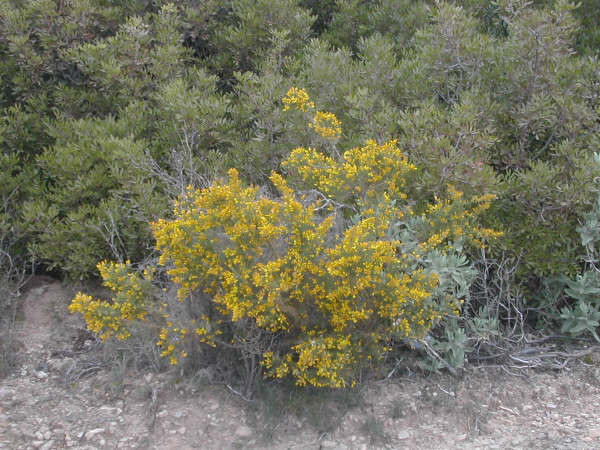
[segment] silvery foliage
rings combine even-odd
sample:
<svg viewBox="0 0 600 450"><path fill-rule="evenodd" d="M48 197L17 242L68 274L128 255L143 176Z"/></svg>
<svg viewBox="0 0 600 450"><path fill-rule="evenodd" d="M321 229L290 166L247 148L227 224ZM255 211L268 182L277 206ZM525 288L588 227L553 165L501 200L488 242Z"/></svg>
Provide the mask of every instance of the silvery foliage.
<svg viewBox="0 0 600 450"><path fill-rule="evenodd" d="M440 299L450 296L465 302L469 302L469 292L476 275L476 270L463 252L463 241L451 242L447 251L435 249L413 258L412 264L421 266L426 274L430 275L434 274L438 277L439 281L432 294L433 299ZM444 368L453 369L463 367L466 353L469 349L469 339L464 327L459 324L459 320L455 317L443 320L439 332L435 335L428 335L421 341L411 340L408 344L414 349L426 352L429 357L428 361L423 361L423 367L428 370L438 370ZM390 232L394 239L398 239L402 244L402 251L409 254L418 249L418 239L419 233L426 225L424 217L411 216L403 221L399 221L392 225Z"/></svg>
<svg viewBox="0 0 600 450"><path fill-rule="evenodd" d="M596 330L600 323L600 198L600 189L598 189L596 200L591 211L584 215L582 225L576 229L580 235L582 245L586 251L585 261L586 270L574 279L565 279L566 285L564 292L570 298L575 300L574 307L565 306L559 314L562 321L561 331L576 336L589 332L598 342L600 339ZM593 163L600 166L600 156L597 152L593 154Z"/></svg>

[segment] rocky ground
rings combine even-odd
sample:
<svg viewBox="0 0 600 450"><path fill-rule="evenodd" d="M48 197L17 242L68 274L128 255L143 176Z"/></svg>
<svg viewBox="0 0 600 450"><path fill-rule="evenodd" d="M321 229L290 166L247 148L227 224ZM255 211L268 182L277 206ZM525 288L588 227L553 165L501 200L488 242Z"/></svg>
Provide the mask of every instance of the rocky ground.
<svg viewBox="0 0 600 450"><path fill-rule="evenodd" d="M115 362L108 366L100 361L98 344L84 332L81 320L65 311L74 291L56 282L38 279L25 295L19 333L23 353L20 370L0 382L0 449L194 449L266 448L281 449L368 449L373 448L418 449L479 448L600 449L600 351L588 354L584 360L574 362L559 372L522 371L511 374L501 367L470 368L461 378L442 375L428 376L406 373L364 386L359 392L338 393L286 398L267 392L253 402L247 402L225 387L208 384L200 378L181 378L175 373L138 373Z"/></svg>

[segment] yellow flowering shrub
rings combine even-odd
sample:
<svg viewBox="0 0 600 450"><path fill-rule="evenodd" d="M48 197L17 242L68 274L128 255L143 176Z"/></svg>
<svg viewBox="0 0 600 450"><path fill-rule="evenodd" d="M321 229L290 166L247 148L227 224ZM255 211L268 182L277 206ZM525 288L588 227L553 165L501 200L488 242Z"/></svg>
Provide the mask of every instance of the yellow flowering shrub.
<svg viewBox="0 0 600 450"><path fill-rule="evenodd" d="M269 178L279 194L267 197L258 187L244 185L236 169L229 170L228 179L215 182L211 187L199 190L190 189L175 205L173 218L160 220L152 224L161 266L167 267L170 278L178 287L177 300L198 312L189 328L165 313L157 344L174 365L187 356L185 343L191 340L219 351L236 351L247 367L262 367L263 374L280 378L292 376L299 386L342 387L354 384L360 367L376 364L387 353L394 338L420 339L445 316L458 314L461 300L451 295L434 295L439 283L438 275L424 268L421 255L463 237L481 246L483 239L493 237L495 232L477 227L476 215L490 206L491 196L464 200L461 193L449 187L449 195L427 207L419 217L422 225L418 244L409 248L398 236L397 228L415 215L406 192L417 171L393 141L381 144L371 140L334 158L312 148L295 148L283 165L287 177L274 173ZM125 272L121 265L102 263L99 268L106 284L117 293L113 303L97 301L78 293L70 309L83 313L91 330L108 337L114 332L121 338L127 337L124 321L144 317L144 297L137 283L143 280ZM315 108L304 90L292 88L283 100L286 109L295 108L305 112ZM341 132L341 125L335 116L316 112L314 125Z"/></svg>
<svg viewBox="0 0 600 450"><path fill-rule="evenodd" d="M319 386L344 386L352 377L340 375L344 370L351 373L363 349L381 347L379 353L369 355L378 358L385 350L383 343L392 336L421 337L447 309L428 301L437 278L426 275L421 270L410 270L408 261L397 256L400 243L386 239L393 215L388 211L369 215L340 233L333 231L333 216L322 218L315 213L314 205L302 205L281 175L273 174L271 180L282 195L277 200L260 197L258 188L243 186L236 171L231 169L228 181L200 191L191 191L177 205L174 219L157 221L153 227L162 264L172 266L169 274L180 287L179 300L188 301L198 289L211 296L223 327L205 319L200 335L211 339L214 345L225 344L214 331L229 335L223 328L247 319L268 332L285 336L286 345L277 344L278 353L271 359L269 372L275 376L293 375L298 383ZM169 356L175 350L165 343Z"/></svg>

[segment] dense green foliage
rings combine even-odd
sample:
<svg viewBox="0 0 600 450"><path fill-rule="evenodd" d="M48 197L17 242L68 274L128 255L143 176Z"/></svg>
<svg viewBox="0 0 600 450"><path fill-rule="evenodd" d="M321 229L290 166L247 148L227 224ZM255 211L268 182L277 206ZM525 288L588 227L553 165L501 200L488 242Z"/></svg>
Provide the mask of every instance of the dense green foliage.
<svg viewBox="0 0 600 450"><path fill-rule="evenodd" d="M173 202L191 186L204 189L235 167L244 181L277 195L270 178L273 171L288 175L283 163L295 148L324 148L329 157L340 159L340 149L361 148L370 138L381 144L393 140L420 172L407 193L412 208L420 214L452 185L467 197L495 193L496 198L479 225L504 231L484 257L512 263L510 294L536 310L531 324L566 322L565 332L594 331L595 319L578 327L577 317L600 317L598 302L580 299L573 290L582 283L595 296L600 283L589 260L591 238L582 240L582 226L595 232L600 170L595 154L600 147L600 2L583 0L578 4L565 0L372 0L230 0L226 1L0 0L0 270L12 277L32 259L40 269L71 279L94 277L97 262L106 259L146 267L155 254L150 223L173 214ZM319 107L336 115L345 127L335 143L307 131L304 115L286 112L281 100L292 85L305 88ZM473 284L479 290L467 312L481 314L483 283ZM473 264L481 257L481 252L467 246L463 250ZM486 308L484 320L502 319ZM548 289L556 293L549 307Z"/></svg>

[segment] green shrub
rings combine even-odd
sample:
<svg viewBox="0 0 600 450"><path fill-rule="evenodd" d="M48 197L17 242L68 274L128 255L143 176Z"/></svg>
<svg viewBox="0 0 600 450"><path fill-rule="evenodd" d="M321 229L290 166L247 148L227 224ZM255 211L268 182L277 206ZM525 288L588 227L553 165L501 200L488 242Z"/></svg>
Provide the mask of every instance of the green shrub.
<svg viewBox="0 0 600 450"><path fill-rule="evenodd" d="M56 144L39 157L38 161L49 181L46 187L39 187L39 197L26 203L23 212L24 219L34 238L30 244L30 250L50 268L55 268L74 278L87 278L99 259L110 257L119 260L144 258L150 245L148 224L156 210L161 211L166 207L165 199L156 193L152 182L147 174L131 168L131 160L142 157L145 145L143 141L134 140L126 123L109 118L100 120L90 119L76 121L65 121L54 129Z"/></svg>
<svg viewBox="0 0 600 450"><path fill-rule="evenodd" d="M600 228L599 224L600 218L600 197L597 197L593 209L584 216L584 222L578 229L582 244L586 251L584 259L586 270L572 279L565 279L565 285L564 294L570 298L571 305L564 306L560 311L561 331L577 336L589 331L598 342L600 339L596 331L600 323L600 276L598 270L600 266ZM600 165L600 157L596 152L594 160L596 165Z"/></svg>
<svg viewBox="0 0 600 450"><path fill-rule="evenodd" d="M271 47L280 39L284 37L285 45L282 49L283 55L293 55L301 50L311 34L311 28L316 18L306 9L302 8L301 0L236 0L231 2L231 9L224 25L214 36L215 44L219 51L210 58L209 63L220 76L224 84L230 87L234 81L234 73L255 70L261 63Z"/></svg>
<svg viewBox="0 0 600 450"><path fill-rule="evenodd" d="M358 51L360 41L376 34L387 35L392 41L393 48L397 55L402 55L414 46L414 33L430 21L430 8L427 2L416 2L408 0L381 0L375 1L353 0L341 0L336 2L336 8L332 15L330 24L323 37L336 48L346 47L354 52Z"/></svg>

